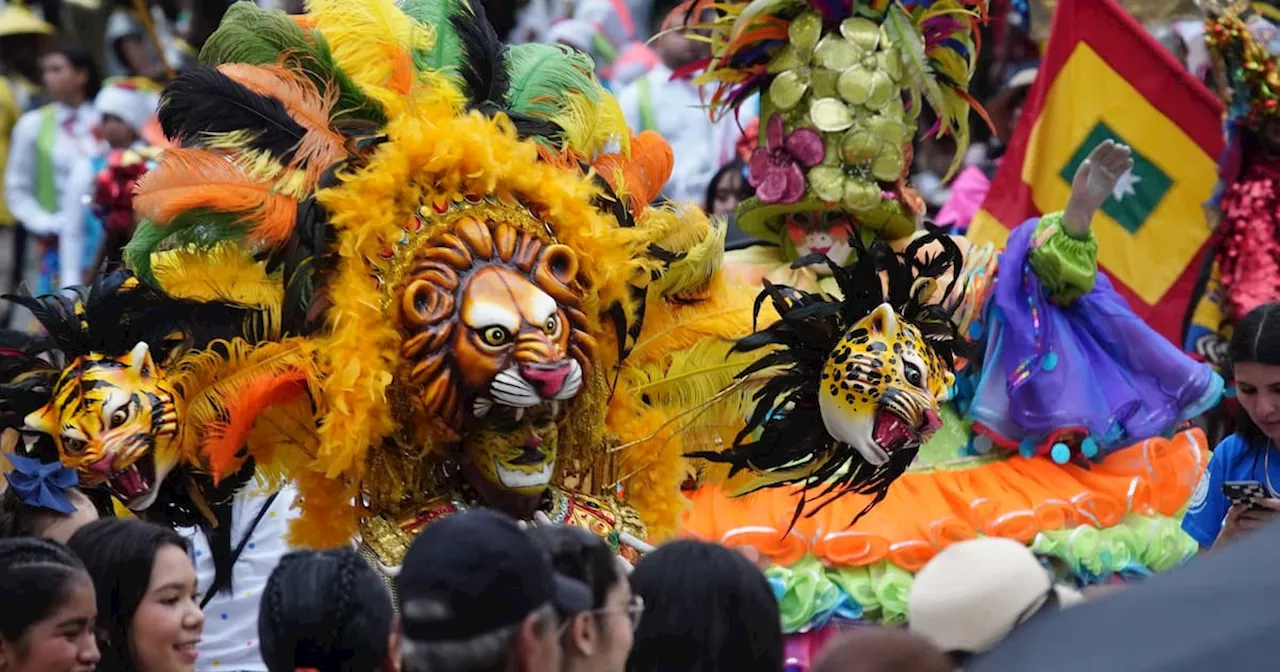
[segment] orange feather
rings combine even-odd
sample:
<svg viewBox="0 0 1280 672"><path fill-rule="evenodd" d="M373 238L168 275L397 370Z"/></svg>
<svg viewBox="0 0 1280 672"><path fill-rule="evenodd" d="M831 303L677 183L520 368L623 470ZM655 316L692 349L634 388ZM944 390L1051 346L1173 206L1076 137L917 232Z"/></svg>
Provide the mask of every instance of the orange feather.
<svg viewBox="0 0 1280 672"><path fill-rule="evenodd" d="M253 92L280 100L291 117L306 129L306 135L299 141L292 167L305 167L310 178L314 180L345 153L343 136L330 128L330 120L339 95L338 87L327 87L326 93L321 93L312 80L279 65L267 65L257 66L238 63L219 65L218 70Z"/></svg>
<svg viewBox="0 0 1280 672"><path fill-rule="evenodd" d="M638 216L641 210L658 196L671 175L674 167L673 150L667 141L658 133L651 131L644 131L631 139L631 155L629 159L621 154L610 154L599 156L593 165L596 170L615 190L623 193L629 199L629 208L634 216ZM622 184L614 184L620 172Z"/></svg>
<svg viewBox="0 0 1280 672"><path fill-rule="evenodd" d="M207 426L201 452L208 461L215 483L234 468L247 438L259 416L269 408L299 400L307 390L306 373L293 370L282 373L266 373L255 378L233 395L226 403L225 419Z"/></svg>
<svg viewBox="0 0 1280 672"><path fill-rule="evenodd" d="M182 148L169 148L161 156L159 165L140 179L134 201L134 208L140 216L161 225L167 224L178 216L191 210L201 208L227 213L243 213L245 222L252 222L250 234L253 239L274 246L285 244L292 234L296 221L297 199L276 192L271 183L249 179L229 158L202 150Z"/></svg>
<svg viewBox="0 0 1280 672"><path fill-rule="evenodd" d="M631 160L624 168L628 192L640 203L642 207L656 199L671 176L674 168L674 159L672 147L661 135L653 131L644 131L631 140Z"/></svg>
<svg viewBox="0 0 1280 672"><path fill-rule="evenodd" d="M776 17L768 17L762 20L766 25L751 30L736 36L726 49L726 53L732 53L757 43L769 40L783 40L788 39L787 23Z"/></svg>

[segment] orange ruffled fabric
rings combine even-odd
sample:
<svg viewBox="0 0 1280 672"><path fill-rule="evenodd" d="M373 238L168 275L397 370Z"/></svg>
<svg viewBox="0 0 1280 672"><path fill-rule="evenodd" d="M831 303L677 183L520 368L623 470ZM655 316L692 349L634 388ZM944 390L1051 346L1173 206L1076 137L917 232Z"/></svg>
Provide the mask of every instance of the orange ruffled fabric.
<svg viewBox="0 0 1280 672"><path fill-rule="evenodd" d="M719 486L705 486L691 495L692 504L684 519L683 534L733 547L749 546L776 563L789 566L810 551L830 566L866 566L885 560L915 573L940 550L953 542L981 536L1003 536L1029 544L1037 533L1085 524L1102 529L1119 524L1126 514L1176 516L1186 504L1208 460L1207 440L1200 429L1177 432L1172 439L1154 438L1112 453L1102 462L1085 469L1071 464L1059 465L1044 456L1027 459L1016 455L1004 461L956 469L905 473L890 489L886 498L855 525L849 525L870 500L868 496L848 495L809 516L802 517L793 529L786 531L799 498L794 489L773 489L733 499Z"/></svg>

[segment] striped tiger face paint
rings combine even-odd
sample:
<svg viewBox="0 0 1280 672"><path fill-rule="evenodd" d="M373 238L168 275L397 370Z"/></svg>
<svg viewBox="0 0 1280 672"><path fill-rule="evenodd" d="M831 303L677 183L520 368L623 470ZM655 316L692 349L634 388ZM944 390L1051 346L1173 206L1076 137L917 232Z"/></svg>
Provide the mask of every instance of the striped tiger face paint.
<svg viewBox="0 0 1280 672"><path fill-rule="evenodd" d="M154 502L161 483L182 458L178 419L181 411L179 396L150 356L147 344L139 343L128 355L117 359L94 354L77 359L64 369L47 404L25 418L26 427L52 436L63 465L76 470L83 486L106 486L114 496L135 512L144 510Z"/></svg>

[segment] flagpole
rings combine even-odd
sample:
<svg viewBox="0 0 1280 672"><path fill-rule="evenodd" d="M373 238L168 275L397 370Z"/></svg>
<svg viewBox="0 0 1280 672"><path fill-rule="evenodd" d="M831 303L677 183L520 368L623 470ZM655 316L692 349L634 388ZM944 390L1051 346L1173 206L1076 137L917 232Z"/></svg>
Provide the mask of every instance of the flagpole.
<svg viewBox="0 0 1280 672"><path fill-rule="evenodd" d="M157 55L165 69L168 79L173 79L176 74L166 57L164 48L160 40L150 12L149 0L134 0L134 7L137 12L149 39L155 48Z"/></svg>

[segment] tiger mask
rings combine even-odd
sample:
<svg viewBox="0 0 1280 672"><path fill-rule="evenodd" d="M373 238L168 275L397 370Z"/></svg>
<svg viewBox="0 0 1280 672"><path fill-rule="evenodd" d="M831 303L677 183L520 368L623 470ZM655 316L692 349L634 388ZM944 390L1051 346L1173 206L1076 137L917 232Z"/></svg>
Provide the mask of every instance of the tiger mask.
<svg viewBox="0 0 1280 672"><path fill-rule="evenodd" d="M548 402L555 406L576 396L583 384L595 343L587 331L580 290L574 286L579 264L575 253L564 245L546 243L536 236L509 224L464 217L415 256L399 296L399 326L405 338L401 350L410 382L420 390L418 398L429 413L460 429L465 420L485 418L496 406L513 407L516 422L525 410Z"/></svg>
<svg viewBox="0 0 1280 672"><path fill-rule="evenodd" d="M175 390L153 361L147 343L139 343L127 355L117 358L93 354L78 358L63 370L54 387L48 404L24 418L27 428L52 436L63 465L78 472L81 483L87 486L104 486L132 511L145 511L155 500L162 482L181 461L179 434L180 399Z"/></svg>

